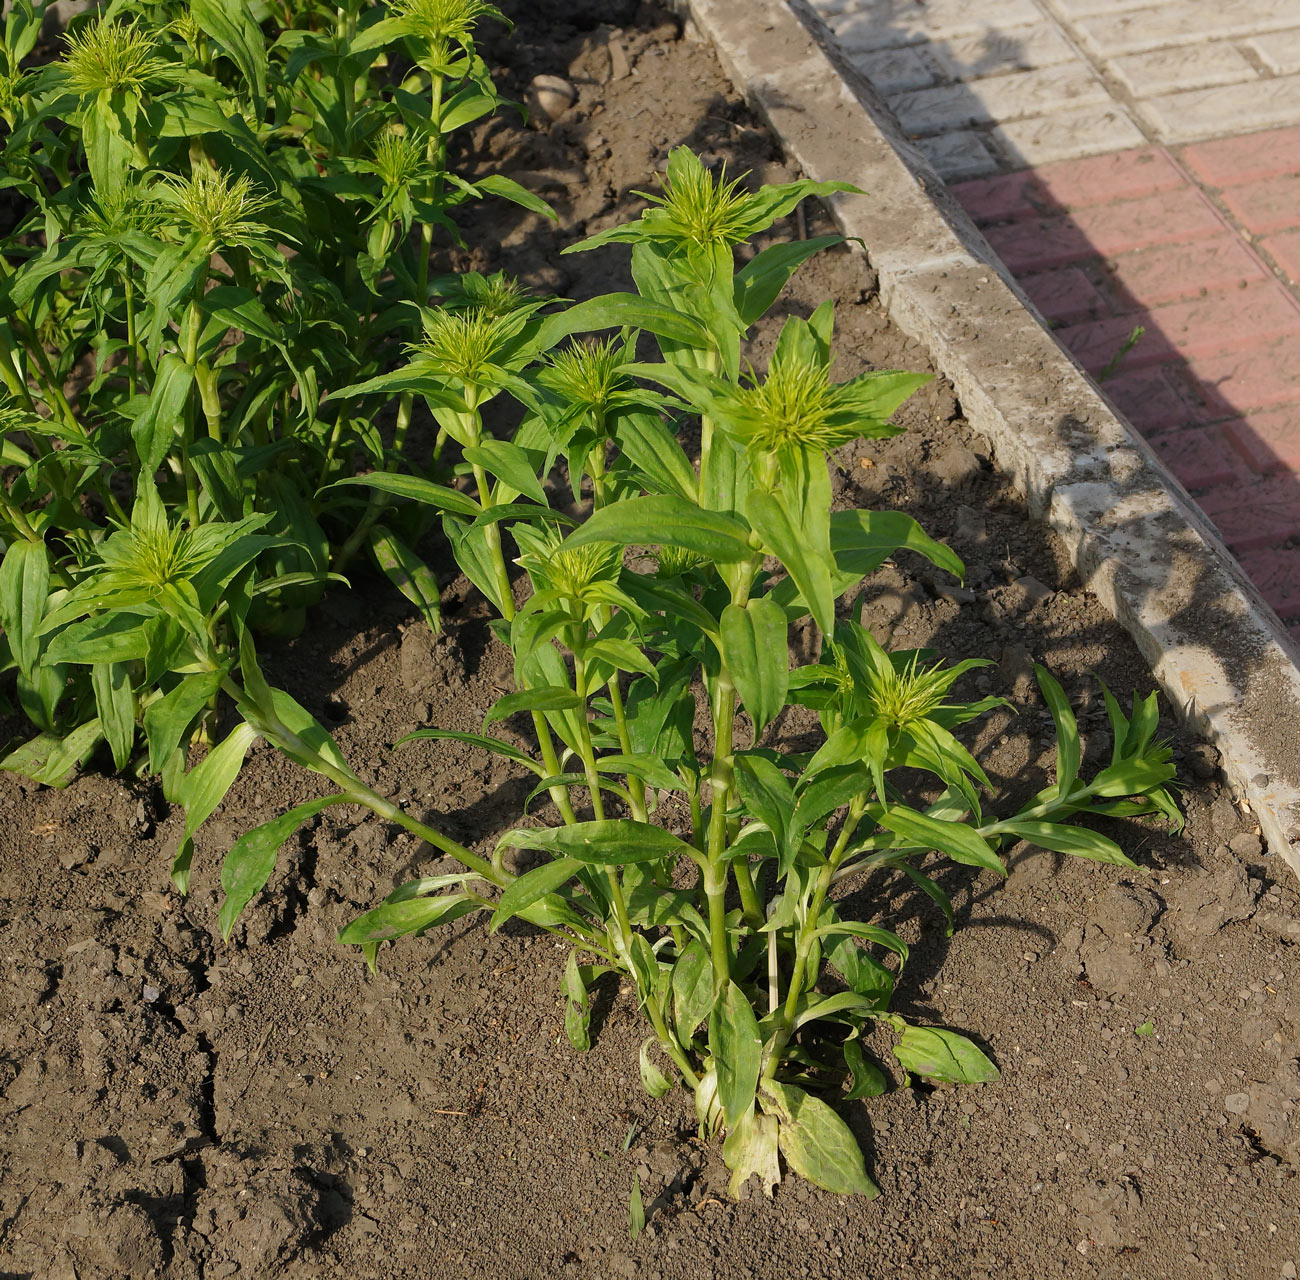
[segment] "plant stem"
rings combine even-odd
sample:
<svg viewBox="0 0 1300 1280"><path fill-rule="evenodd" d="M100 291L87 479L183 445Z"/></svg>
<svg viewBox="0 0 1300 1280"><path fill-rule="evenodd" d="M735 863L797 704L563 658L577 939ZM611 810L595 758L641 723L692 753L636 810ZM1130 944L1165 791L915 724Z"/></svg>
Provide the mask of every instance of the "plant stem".
<svg viewBox="0 0 1300 1280"><path fill-rule="evenodd" d="M281 721L272 708L255 706L233 679L227 675L222 681L222 688L235 702L250 724L289 756L308 762L309 767L331 781L356 801L381 816L400 825L495 885L503 888L512 878L458 842L407 814L397 805L376 793L349 770L340 768L322 756Z"/></svg>
<svg viewBox="0 0 1300 1280"><path fill-rule="evenodd" d="M837 868L844 855L865 807L855 804L850 806L849 813L830 856L820 872L814 894L797 941L795 959L783 1011L772 1041L763 1073L763 1079L773 1079L780 1064L783 1052L790 1038L807 974L806 969L814 934ZM770 988L768 1000L774 999Z"/></svg>

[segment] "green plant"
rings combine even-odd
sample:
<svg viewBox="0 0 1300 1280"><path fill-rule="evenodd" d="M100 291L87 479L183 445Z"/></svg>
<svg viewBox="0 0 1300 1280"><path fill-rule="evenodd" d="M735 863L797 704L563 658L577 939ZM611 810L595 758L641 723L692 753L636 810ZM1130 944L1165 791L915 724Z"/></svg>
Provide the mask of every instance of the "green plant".
<svg viewBox="0 0 1300 1280"><path fill-rule="evenodd" d="M387 8L359 0L328 8L116 0L74 21L55 62L24 72L46 5L17 0L8 10L0 59L0 111L8 126L2 179L24 212L0 245L0 464L7 468L0 489L0 671L13 670L17 702L39 732L0 763L57 786L105 739L116 766L162 769L168 798L184 800L184 750L218 704L219 681L206 698L172 695L239 667L248 632L294 633L307 609L362 548L437 627L437 579L412 549L428 523L422 510L385 525L377 501L355 512L355 491L331 486L360 467L386 472L403 465L414 397L405 395L390 434L353 400L324 392L383 370L420 331L419 310L428 302L435 233L458 240L454 212L463 202L495 195L548 214L542 201L498 174L470 182L447 163L448 138L505 105L472 41L475 21L502 16L477 0L407 0ZM184 732L155 735L160 704L191 710ZM207 597L199 584L237 574L242 595ZM257 553L232 567L232 547Z"/></svg>
<svg viewBox="0 0 1300 1280"><path fill-rule="evenodd" d="M516 687L488 712L481 735L420 729L407 740L462 739L505 757L538 779L530 800L551 798L554 822L513 827L486 860L388 804L381 809L353 778L335 799L361 800L460 859L467 872L407 883L340 933L374 964L379 944L482 910L495 929L518 918L568 941L565 1029L576 1048L588 1046L591 983L612 970L630 981L651 1030L640 1054L642 1082L657 1097L677 1079L693 1091L703 1135L721 1133L733 1190L756 1172L769 1193L786 1165L831 1191L875 1194L856 1140L834 1105L882 1092L887 1080L865 1043L874 1023L894 1032L893 1054L908 1073L943 1081L983 1081L998 1074L982 1051L956 1032L911 1024L889 1006L908 947L893 931L852 914L844 890L901 876L955 920L933 856L1004 874L1003 851L1022 838L1047 849L1131 867L1114 841L1068 820L1086 814L1179 816L1165 788L1174 771L1157 741L1154 694L1125 714L1105 691L1115 745L1109 764L1085 780L1077 725L1059 684L1041 667L1037 677L1059 733L1056 780L1008 817L985 812L989 778L956 732L1001 701L960 699L954 689L978 659L945 666L925 651L886 653L843 607L861 581L902 548L959 575L960 560L900 512L832 511L829 457L840 443L897 432L888 419L925 377L890 371L831 381L832 307L786 321L765 372L742 368L740 343L802 261L837 238L767 247L736 272L732 251L809 195L851 188L802 182L746 193L679 149L670 159L664 193L640 219L577 247L628 242L639 295L610 295L545 318L501 282L467 278L456 309L425 316L427 337L406 368L339 394L422 394L461 453L471 491L395 474L359 478L384 494L435 504L460 565L501 614L495 632L513 653ZM275 848L298 821L291 814L247 836L225 859L226 928L271 872ZM486 436L480 410L495 396L512 396L524 412L512 442ZM562 457L574 497L590 498L591 512L573 529L544 486ZM823 645L818 661L790 669L787 629L811 616ZM489 734L490 726L519 715L531 718L535 752ZM779 726L790 714L821 726L815 749L797 748ZM618 326L618 337L554 350L564 333ZM516 875L504 863L508 849L535 851L542 864ZM641 361L638 329L654 333L661 359ZM525 589L518 599L503 530L514 543ZM688 457L678 437L698 429L699 459Z"/></svg>

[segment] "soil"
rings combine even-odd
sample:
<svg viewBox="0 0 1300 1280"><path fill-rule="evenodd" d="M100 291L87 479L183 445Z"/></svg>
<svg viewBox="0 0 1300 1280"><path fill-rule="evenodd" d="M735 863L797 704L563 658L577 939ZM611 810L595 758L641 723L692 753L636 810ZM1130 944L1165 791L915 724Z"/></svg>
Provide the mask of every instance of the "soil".
<svg viewBox="0 0 1300 1280"><path fill-rule="evenodd" d="M627 990L602 991L593 1050L576 1054L562 1033L561 949L522 924L492 935L474 919L385 951L376 977L333 935L397 883L440 866L430 848L364 813L331 808L290 844L229 945L217 933L220 858L239 833L315 793L315 780L262 746L199 839L192 893L179 898L166 875L183 823L150 786L90 772L63 792L0 780L0 1096L0 1276L48 1278L397 1277L701 1280L706 1277L1294 1277L1300 1258L1299 906L1294 881L1221 782L1214 752L1170 723L1188 822L1180 835L1140 824L1108 828L1142 865L1136 874L1020 848L1005 882L959 867L943 873L960 918L949 940L925 901L882 879L849 886L865 915L902 932L914 946L896 1001L901 1012L974 1035L1003 1068L997 1084L955 1089L908 1086L846 1109L884 1194L874 1201L838 1199L797 1180L732 1203L717 1148L699 1144L684 1091L652 1102L640 1088L636 1055L644 1030ZM997 661L972 683L1015 702L979 732L978 755L1009 795L1043 785L1052 761L1050 721L1031 684L1030 656L1055 670L1080 709L1091 759L1105 749L1104 714L1093 673L1124 694L1153 683L1135 647L1070 571L1062 546L1026 516L941 380L903 410L906 435L845 451L838 501L908 510L967 559L964 587L904 554L853 605L882 640ZM619 251L558 258L561 246L635 212L649 174L681 142L767 181L789 176L769 137L738 100L709 51L657 10L629 3L544 0L504 5L518 25L484 46L505 87L522 97L534 74L562 74L578 88L578 103L547 129L484 128L484 164L542 189L561 213L555 226L496 207L477 210L453 266L509 267L537 286L585 297L625 281ZM386 792L478 848L490 848L530 788L502 762L455 744L388 745L422 721L472 731L510 677L476 592L458 578L448 583L446 632L435 640L386 587L369 583L327 598L305 636L268 651L269 673L333 728L351 761ZM839 250L806 266L782 308L803 315L825 296L837 298L841 376L869 367L926 368L926 354L890 327L861 256ZM630 1239L627 1198L639 1177L648 1226ZM784 237L818 229L814 211L775 229ZM759 361L774 337L769 323L754 344Z"/></svg>

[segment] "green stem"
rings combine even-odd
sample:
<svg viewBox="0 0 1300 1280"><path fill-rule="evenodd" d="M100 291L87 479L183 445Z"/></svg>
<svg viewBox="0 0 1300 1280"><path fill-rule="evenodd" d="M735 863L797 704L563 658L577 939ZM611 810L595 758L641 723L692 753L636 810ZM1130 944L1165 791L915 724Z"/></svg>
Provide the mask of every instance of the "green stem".
<svg viewBox="0 0 1300 1280"><path fill-rule="evenodd" d="M397 823L493 884L503 888L512 878L460 843L405 813L399 806L376 793L348 769L339 767L322 756L283 723L271 708L255 707L242 689L228 676L222 680L222 688L236 703L251 725L289 756L309 762L309 767L328 779L351 797L380 816Z"/></svg>
<svg viewBox="0 0 1300 1280"><path fill-rule="evenodd" d="M783 1052L792 1034L799 1001L803 991L808 961L815 931L818 927L820 916L840 862L843 858L865 806L853 804L830 856L820 872L812 901L802 926L796 946L796 955L785 1002L763 1072L763 1079L772 1079L780 1065Z"/></svg>

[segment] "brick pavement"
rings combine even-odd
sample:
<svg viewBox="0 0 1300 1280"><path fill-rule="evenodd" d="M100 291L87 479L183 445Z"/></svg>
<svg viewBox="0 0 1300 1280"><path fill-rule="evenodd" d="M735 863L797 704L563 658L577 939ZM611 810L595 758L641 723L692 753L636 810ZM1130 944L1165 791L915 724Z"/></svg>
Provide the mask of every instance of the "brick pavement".
<svg viewBox="0 0 1300 1280"><path fill-rule="evenodd" d="M1300 640L1300 0L812 0L848 55L875 84L1067 348L1096 376L1109 368L1135 326L1146 331L1103 384L1107 393L1197 500L1279 616Z"/></svg>

